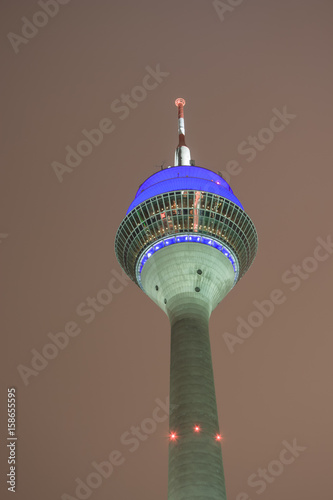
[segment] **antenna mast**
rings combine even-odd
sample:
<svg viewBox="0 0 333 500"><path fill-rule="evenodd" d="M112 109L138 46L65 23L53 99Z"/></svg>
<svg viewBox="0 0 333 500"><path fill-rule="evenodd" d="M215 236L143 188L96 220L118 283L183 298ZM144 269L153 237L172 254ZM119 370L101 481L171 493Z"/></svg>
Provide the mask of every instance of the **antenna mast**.
<svg viewBox="0 0 333 500"><path fill-rule="evenodd" d="M185 145L185 132L184 111L184 107L186 103L183 98L176 98L175 103L178 109L178 126L179 142L175 152L175 157L174 166L190 165L191 160L191 156L189 148Z"/></svg>

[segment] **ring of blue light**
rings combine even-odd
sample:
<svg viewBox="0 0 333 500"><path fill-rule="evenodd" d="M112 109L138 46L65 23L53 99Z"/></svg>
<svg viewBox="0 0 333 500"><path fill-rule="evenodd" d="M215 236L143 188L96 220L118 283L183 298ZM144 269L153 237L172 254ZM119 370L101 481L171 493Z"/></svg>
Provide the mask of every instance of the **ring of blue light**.
<svg viewBox="0 0 333 500"><path fill-rule="evenodd" d="M136 267L136 275L139 286L142 288L141 277L141 273L144 266L151 256L161 249L173 244L182 243L196 243L208 245L216 249L226 256L231 263L233 267L235 275L234 284L235 285L238 279L239 271L239 263L233 251L226 245L221 243L221 241L211 237L190 233L184 234L164 237L150 246L139 258Z"/></svg>
<svg viewBox="0 0 333 500"><path fill-rule="evenodd" d="M243 210L243 207L238 199L237 199L228 183L218 174L202 167L192 166L175 166L167 168L156 173L151 176L140 186L132 203L127 211L127 214L141 203L157 195L169 192L183 190L190 191L200 191L215 194L231 201Z"/></svg>

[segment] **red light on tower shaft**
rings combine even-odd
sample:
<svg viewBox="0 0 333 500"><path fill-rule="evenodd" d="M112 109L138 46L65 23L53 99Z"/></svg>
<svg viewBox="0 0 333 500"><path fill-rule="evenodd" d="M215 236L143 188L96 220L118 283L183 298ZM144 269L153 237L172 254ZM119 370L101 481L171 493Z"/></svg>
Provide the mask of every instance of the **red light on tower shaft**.
<svg viewBox="0 0 333 500"><path fill-rule="evenodd" d="M175 441L176 440L178 436L177 436L176 432L172 431L171 431L169 435L169 439L172 441Z"/></svg>
<svg viewBox="0 0 333 500"><path fill-rule="evenodd" d="M215 439L217 441L221 441L222 439L222 438L221 434L216 434Z"/></svg>
<svg viewBox="0 0 333 500"><path fill-rule="evenodd" d="M195 425L194 428L194 432L198 433L202 430L201 429L199 425Z"/></svg>

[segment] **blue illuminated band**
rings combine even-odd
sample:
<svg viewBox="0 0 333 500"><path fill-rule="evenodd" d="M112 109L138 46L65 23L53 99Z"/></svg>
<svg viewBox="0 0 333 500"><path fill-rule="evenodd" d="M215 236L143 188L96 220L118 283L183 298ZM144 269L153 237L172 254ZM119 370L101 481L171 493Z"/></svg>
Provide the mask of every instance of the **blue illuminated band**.
<svg viewBox="0 0 333 500"><path fill-rule="evenodd" d="M234 194L228 183L219 175L214 172L202 167L192 166L174 166L160 171L149 177L139 188L134 199L126 212L127 214L144 201L159 195L165 194L169 192L184 191L199 191L214 194L224 198L232 202L242 209L244 208L238 199Z"/></svg>
<svg viewBox="0 0 333 500"><path fill-rule="evenodd" d="M234 286L238 280L239 270L239 265L238 260L234 252L224 243L224 244L219 240L211 237L189 233L182 233L181 235L173 236L167 236L150 245L139 258L136 265L136 276L139 286L143 289L141 281L141 273L145 264L150 257L159 250L173 244L186 242L199 243L208 245L215 248L228 258L232 265L235 273Z"/></svg>

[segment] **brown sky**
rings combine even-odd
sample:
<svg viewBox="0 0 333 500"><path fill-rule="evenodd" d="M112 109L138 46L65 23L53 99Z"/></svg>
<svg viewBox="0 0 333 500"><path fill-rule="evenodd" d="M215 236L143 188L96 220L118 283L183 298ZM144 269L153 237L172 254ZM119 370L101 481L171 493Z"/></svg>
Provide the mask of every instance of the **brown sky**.
<svg viewBox="0 0 333 500"><path fill-rule="evenodd" d="M165 404L169 381L169 325L166 316L133 284L114 283L118 291L101 311L83 317L87 297L101 297L114 271L121 272L114 253L114 235L139 185L163 163L172 164L177 138L175 98L184 96L187 142L198 165L224 172L230 160L237 161L239 174L230 177L230 184L254 222L259 236L259 252L251 269L212 315L210 328L228 500L298 500L332 500L332 276L333 250L317 246L333 237L332 218L332 23L333 5L331 0L265 1L224 1L229 10L219 16L211 1L135 1L73 0L53 8L53 18L35 13L42 10L36 1L27 0L1 1L2 101L2 164L0 237L2 304L1 327L3 346L1 405L5 414L7 387L17 388L17 500L76 498L76 479L99 481L92 463L106 461L115 449L122 454L112 472L90 495L91 500L167 499L167 420L153 424L156 428L145 440L124 444L120 437L134 426L150 429L157 398ZM75 148L84 138L81 131L95 129L104 117L112 121L114 126L72 172L65 172L60 183L51 162L65 163L66 145ZM245 320L257 309L253 302L267 300L276 288L285 300L242 342L228 348L224 333L237 334L238 316ZM49 333L60 333L68 322L76 322L79 328L63 350L59 350L44 368L24 380L18 371L19 364L32 369L32 348L41 353L50 340ZM1 498L6 498L7 449L5 417L1 421ZM144 96L139 89L149 68L158 66L165 74L158 85ZM123 114L110 109L110 103L132 92L143 100ZM281 466L276 462L287 441L291 445L295 439L302 450L292 463ZM284 107L292 117L278 132L267 132L275 108L282 113ZM240 144L257 135L272 141L260 144L252 162ZM45 26L25 28L26 42L6 38L9 32L22 36L23 17ZM253 487L247 481L258 481L258 469L267 468L277 473ZM302 265L301 278L295 279L293 265Z"/></svg>

